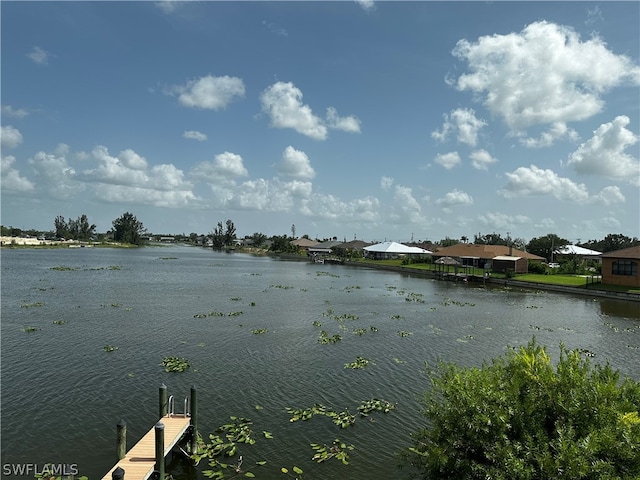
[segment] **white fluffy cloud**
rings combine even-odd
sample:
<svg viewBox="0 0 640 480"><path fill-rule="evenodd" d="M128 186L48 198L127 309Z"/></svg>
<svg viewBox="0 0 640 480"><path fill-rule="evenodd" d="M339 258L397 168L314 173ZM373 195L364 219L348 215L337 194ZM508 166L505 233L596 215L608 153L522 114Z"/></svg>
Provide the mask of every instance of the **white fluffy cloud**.
<svg viewBox="0 0 640 480"><path fill-rule="evenodd" d="M446 141L450 135L455 135L458 142L466 144L470 146L476 146L478 139L478 135L481 128L487 125L485 121L477 118L473 109L457 109L451 111L450 115L445 114L443 126L441 131L436 130L431 133L432 137L439 141Z"/></svg>
<svg viewBox="0 0 640 480"><path fill-rule="evenodd" d="M2 115L10 117L19 118L24 118L29 115L28 111L24 109L15 109L10 105L2 105L1 109Z"/></svg>
<svg viewBox="0 0 640 480"><path fill-rule="evenodd" d="M483 149L474 151L470 154L470 158L472 162L473 167L478 170L487 170L489 165L490 165L499 161L490 154L490 153Z"/></svg>
<svg viewBox="0 0 640 480"><path fill-rule="evenodd" d="M521 32L480 37L476 43L464 39L459 41L452 53L459 59L467 62L470 72L462 75L457 79L456 85L459 90L468 90L483 97L485 106L494 114L503 118L505 122L514 132L539 124L583 120L601 111L603 104L601 95L609 89L627 82L634 84L640 83L640 69L629 57L612 53L603 40L595 36L584 42L572 28L542 21L527 25Z"/></svg>
<svg viewBox="0 0 640 480"><path fill-rule="evenodd" d="M577 184L567 178L559 177L556 173L549 169L542 169L532 164L530 167L520 167L511 173L506 173L508 181L505 187L499 193L506 198L535 195L551 195L559 200L569 200L577 202L584 202L588 200L589 196L588 192L584 184Z"/></svg>
<svg viewBox="0 0 640 480"><path fill-rule="evenodd" d="M456 151L444 154L439 154L434 158L434 162L449 170L460 164L461 160L459 155Z"/></svg>
<svg viewBox="0 0 640 480"><path fill-rule="evenodd" d="M317 140L325 140L328 135L328 128L344 131L350 133L360 133L360 120L354 116L340 117L334 107L327 107L326 121L314 114L310 106L303 103L303 92L291 82L277 82L266 88L261 94L260 98L263 112L269 115L271 126L278 128L290 128L304 135Z"/></svg>
<svg viewBox="0 0 640 480"><path fill-rule="evenodd" d="M229 200L229 205L239 209L244 209L264 211L289 211L295 207L295 202L309 198L312 193L312 186L310 182L304 182L296 180L289 182L283 182L277 179L270 180L262 179L258 179L245 182L238 186Z"/></svg>
<svg viewBox="0 0 640 480"><path fill-rule="evenodd" d="M201 142L207 140L207 135L201 132L193 130L183 132L183 138L196 140Z"/></svg>
<svg viewBox="0 0 640 480"><path fill-rule="evenodd" d="M573 141L577 141L579 137L578 133L573 129L569 128L564 122L555 122L545 132L544 130L538 139L529 137L520 139L520 143L524 146L530 148L536 148L549 147L559 140L566 139Z"/></svg>
<svg viewBox="0 0 640 480"><path fill-rule="evenodd" d="M323 124L321 119L313 113L311 107L302 103L303 93L292 82L277 82L263 91L260 97L263 111L269 115L271 121L271 125L277 128L291 128L302 134L318 140L323 140L327 138L327 127Z"/></svg>
<svg viewBox="0 0 640 480"><path fill-rule="evenodd" d="M638 142L638 136L626 128L630 121L627 116L618 116L611 122L603 124L594 132L592 137L569 156L567 164L575 169L578 173L599 175L607 177L626 181L635 185L640 185L640 161L625 152L626 148Z"/></svg>
<svg viewBox="0 0 640 480"><path fill-rule="evenodd" d="M314 178L315 172L311 165L307 155L303 151L295 150L292 146L288 146L284 151L282 156L282 160L276 165L276 169L280 174L301 180L308 180Z"/></svg>
<svg viewBox="0 0 640 480"><path fill-rule="evenodd" d="M337 110L333 107L327 108L326 121L326 125L331 128L343 131L350 133L360 133L360 121L356 116L341 117L338 115Z"/></svg>
<svg viewBox="0 0 640 480"><path fill-rule="evenodd" d="M0 157L0 170L1 182L0 186L3 191L24 192L29 192L34 190L34 184L25 177L21 176L19 171L12 166L15 162L15 157L9 155Z"/></svg>
<svg viewBox="0 0 640 480"><path fill-rule="evenodd" d="M391 187L393 185L394 179L390 177L383 176L380 181L380 185L383 190L388 191Z"/></svg>
<svg viewBox="0 0 640 480"><path fill-rule="evenodd" d="M23 142L23 138L21 132L17 129L11 125L1 126L0 137L0 143L3 148L15 148Z"/></svg>
<svg viewBox="0 0 640 480"><path fill-rule="evenodd" d="M502 231L510 229L517 229L519 226L531 224L531 219L524 215L510 215L499 212L489 212L480 216L479 219L482 224L494 231Z"/></svg>
<svg viewBox="0 0 640 480"><path fill-rule="evenodd" d="M33 167L39 180L39 186L53 197L65 199L70 198L85 189L84 184L79 181L76 170L70 165L64 153L59 151L52 154L41 151L28 160L29 164Z"/></svg>
<svg viewBox="0 0 640 480"><path fill-rule="evenodd" d="M216 184L226 183L238 177L244 177L248 176L248 172L243 163L242 157L237 154L226 151L215 156L213 161L202 162L192 169L191 175L195 178L209 183Z"/></svg>
<svg viewBox="0 0 640 480"><path fill-rule="evenodd" d="M463 206L470 205L474 204L472 196L465 192L457 189L455 189L445 194L444 197L437 199L435 203L440 206L448 208L454 206Z"/></svg>
<svg viewBox="0 0 640 480"><path fill-rule="evenodd" d="M620 203L625 203L626 200L622 192L619 187L615 186L609 186L602 189L600 193L592 197L592 201L595 203L599 203L603 204L607 206Z"/></svg>
<svg viewBox="0 0 640 480"><path fill-rule="evenodd" d="M166 93L178 96L178 100L183 106L202 109L219 110L224 108L237 97L243 97L245 94L245 87L243 81L239 77L222 76L218 77L209 75L197 79L191 80L184 85L171 87Z"/></svg>

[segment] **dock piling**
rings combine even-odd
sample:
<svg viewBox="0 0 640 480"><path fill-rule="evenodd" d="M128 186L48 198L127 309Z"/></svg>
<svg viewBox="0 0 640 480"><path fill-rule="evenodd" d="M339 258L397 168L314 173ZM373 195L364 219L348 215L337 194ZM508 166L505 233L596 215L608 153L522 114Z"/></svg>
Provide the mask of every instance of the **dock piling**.
<svg viewBox="0 0 640 480"><path fill-rule="evenodd" d="M163 382L159 388L159 418L162 418L166 416L168 412L168 398L167 387Z"/></svg>
<svg viewBox="0 0 640 480"><path fill-rule="evenodd" d="M160 480L164 480L165 474L165 468L164 445L164 433L165 427L162 421L159 421L155 426L155 457L156 459L155 470Z"/></svg>
<svg viewBox="0 0 640 480"><path fill-rule="evenodd" d="M127 451L126 444L126 432L127 430L126 423L122 418L117 425L117 446L116 448L117 462L125 457Z"/></svg>
<svg viewBox="0 0 640 480"><path fill-rule="evenodd" d="M197 414L198 409L197 394L197 389L195 385L192 385L190 392L190 404L191 416L190 420L191 430L191 444L190 446L191 454L197 453L198 444L197 439L197 431L198 433L197 424L198 417Z"/></svg>
<svg viewBox="0 0 640 480"><path fill-rule="evenodd" d="M125 475L125 471L121 467L117 467L112 473L112 480L124 480Z"/></svg>

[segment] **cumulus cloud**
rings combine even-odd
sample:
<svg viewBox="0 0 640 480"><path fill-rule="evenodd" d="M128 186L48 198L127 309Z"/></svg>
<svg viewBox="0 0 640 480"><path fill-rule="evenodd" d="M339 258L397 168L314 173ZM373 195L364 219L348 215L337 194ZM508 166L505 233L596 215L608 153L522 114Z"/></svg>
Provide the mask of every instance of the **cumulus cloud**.
<svg viewBox="0 0 640 480"><path fill-rule="evenodd" d="M203 162L199 164L192 170L191 175L195 178L213 184L225 183L233 180L238 177L243 177L248 176L248 171L244 166L242 157L237 154L226 151L215 156L213 161Z"/></svg>
<svg viewBox="0 0 640 480"><path fill-rule="evenodd" d="M576 202L584 202L588 200L589 196L588 192L584 184L576 184L572 180L558 176L556 173L549 169L542 169L532 164L530 167L520 167L511 173L506 173L508 181L505 187L498 192L506 198L511 198L523 196L540 195L550 195L559 200L568 200Z"/></svg>
<svg viewBox="0 0 640 480"><path fill-rule="evenodd" d="M443 207L462 206L472 205L474 203L472 196L465 192L457 189L454 189L443 197L436 200L436 204Z"/></svg>
<svg viewBox="0 0 640 480"><path fill-rule="evenodd" d="M34 46L33 50L26 56L37 64L46 65L48 61L50 54L39 46Z"/></svg>
<svg viewBox="0 0 640 480"><path fill-rule="evenodd" d="M26 110L22 109L15 109L10 105L2 105L1 111L3 116L18 118L25 118L30 113Z"/></svg>
<svg viewBox="0 0 640 480"><path fill-rule="evenodd" d="M17 129L10 125L2 126L0 132L0 143L1 147L6 148L15 148L23 142L23 138L21 132Z"/></svg>
<svg viewBox="0 0 640 480"><path fill-rule="evenodd" d="M640 161L625 152L626 148L638 142L638 136L626 128L630 121L627 116L618 116L611 122L600 125L594 132L592 137L569 156L567 164L575 169L577 173L599 175L616 179L625 180L634 185L640 185Z"/></svg>
<svg viewBox="0 0 640 480"><path fill-rule="evenodd" d="M392 216L394 222L415 223L422 223L426 222L426 219L422 213L421 204L414 198L412 188L399 185L396 185L394 193L394 210Z"/></svg>
<svg viewBox="0 0 640 480"><path fill-rule="evenodd" d="M391 186L393 185L394 179L390 177L387 177L383 176L380 181L380 185L382 189L386 191L390 190Z"/></svg>
<svg viewBox="0 0 640 480"><path fill-rule="evenodd" d="M489 165L490 165L499 161L490 154L490 153L483 149L473 151L470 155L473 167L478 170L487 170Z"/></svg>
<svg viewBox="0 0 640 480"><path fill-rule="evenodd" d="M326 125L331 128L343 131L350 133L360 133L360 126L361 122L358 118L354 116L342 117L338 116L337 111L334 107L327 108L326 121Z"/></svg>
<svg viewBox="0 0 640 480"><path fill-rule="evenodd" d="M467 64L470 72L461 75L454 84L460 91L469 90L481 97L486 107L495 115L501 117L514 132L539 124L583 120L601 111L603 106L602 94L612 88L627 82L636 85L640 82L640 68L628 56L611 53L604 41L596 36L586 41L581 41L580 37L572 28L541 21L526 26L521 32L480 37L476 43L465 39L459 40L452 54Z"/></svg>
<svg viewBox="0 0 640 480"><path fill-rule="evenodd" d="M314 178L315 172L311 165L307 155L303 151L295 150L292 146L288 146L284 151L282 156L282 160L276 165L276 169L280 174L301 180L308 180Z"/></svg>
<svg viewBox="0 0 640 480"><path fill-rule="evenodd" d="M183 132L183 138L196 140L201 142L207 140L207 135L201 132L193 130Z"/></svg>
<svg viewBox="0 0 640 480"><path fill-rule="evenodd" d="M48 192L52 197L62 199L70 198L84 190L85 186L80 182L76 170L69 163L65 155L58 152L53 154L40 151L27 161L35 171L42 189Z"/></svg>
<svg viewBox="0 0 640 480"><path fill-rule="evenodd" d="M278 179L269 180L265 179L258 179L244 182L235 190L228 201L228 205L240 209L244 209L275 212L280 211L289 211L295 207L296 201L301 201L310 198L312 191L312 184L309 182L304 182L297 180L287 182L283 182Z"/></svg>
<svg viewBox="0 0 640 480"><path fill-rule="evenodd" d="M436 163L449 170L460 164L461 160L459 155L456 151L444 154L438 154L434 160Z"/></svg>
<svg viewBox="0 0 640 480"><path fill-rule="evenodd" d="M444 123L441 131L433 131L431 135L435 139L442 142L448 139L448 136L455 135L458 142L472 146L476 146L478 139L478 135L481 128L487 125L485 121L476 117L474 109L457 109L451 111L450 115L444 114Z"/></svg>
<svg viewBox="0 0 640 480"><path fill-rule="evenodd" d="M317 140L325 140L328 135L328 128L344 131L350 133L360 133L360 120L353 115L344 117L339 116L335 107L327 107L326 121L314 114L310 106L303 103L303 92L291 82L278 82L268 87L261 93L260 98L263 112L269 116L271 126L278 128L290 128L304 135Z"/></svg>
<svg viewBox="0 0 640 480"><path fill-rule="evenodd" d="M615 204L621 203L625 203L626 199L622 192L618 186L609 186L602 189L600 193L592 197L592 201L595 203L600 203L609 206Z"/></svg>
<svg viewBox="0 0 640 480"><path fill-rule="evenodd" d="M202 109L219 110L224 108L237 97L243 97L245 94L245 89L244 82L238 77L223 76L217 77L212 75L209 75L196 79L188 81L185 85L179 86L173 86L166 91L167 94L178 96L178 100L183 106Z"/></svg>
<svg viewBox="0 0 640 480"><path fill-rule="evenodd" d="M175 207L188 205L197 200L192 191L192 184L185 180L183 171L170 164L149 165L148 161L131 149L122 150L117 156L111 155L106 146L97 146L91 152L88 160L97 164L94 168L85 169L77 178L94 184L93 191L96 197L107 202L131 203L142 204L164 207Z"/></svg>
<svg viewBox="0 0 640 480"><path fill-rule="evenodd" d="M0 186L3 191L16 192L30 192L34 190L35 186L30 180L25 177L21 176L20 172L15 168L12 167L15 162L15 157L9 155L0 157L0 173L1 181Z"/></svg>
<svg viewBox="0 0 640 480"><path fill-rule="evenodd" d="M373 224L379 220L381 206L379 200L373 197L367 197L348 201L344 201L333 195L313 194L310 198L303 200L300 211L303 215L316 218L335 220L339 220L347 223L352 226L365 223L369 225Z"/></svg>
<svg viewBox="0 0 640 480"><path fill-rule="evenodd" d="M538 139L530 137L520 139L520 143L527 148L540 148L552 146L557 140L567 139L571 141L577 141L579 137L578 133L573 129L569 128L564 122L556 122L551 125L551 127L542 133Z"/></svg>
<svg viewBox="0 0 640 480"><path fill-rule="evenodd" d="M291 128L302 134L318 140L323 140L327 138L327 128L323 123L320 117L313 114L311 107L302 103L303 93L292 82L277 82L263 91L260 97L263 111L269 115L271 121L271 125L277 128Z"/></svg>
<svg viewBox="0 0 640 480"><path fill-rule="evenodd" d="M523 225L527 225L531 223L531 219L524 215L510 215L499 212L490 212L480 215L479 219L482 224L494 231L502 231Z"/></svg>

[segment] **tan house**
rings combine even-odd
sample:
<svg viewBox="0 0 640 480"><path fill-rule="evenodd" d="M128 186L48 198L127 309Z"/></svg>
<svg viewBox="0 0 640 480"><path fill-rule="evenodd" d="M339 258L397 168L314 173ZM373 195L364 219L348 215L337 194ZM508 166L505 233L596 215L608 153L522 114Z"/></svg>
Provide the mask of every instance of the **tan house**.
<svg viewBox="0 0 640 480"><path fill-rule="evenodd" d="M604 253L602 255L602 284L609 284L633 287L640 287L640 279L638 265L640 262L640 246L636 246L620 250Z"/></svg>
<svg viewBox="0 0 640 480"><path fill-rule="evenodd" d="M450 257L455 259L463 266L469 266L479 268L487 268L497 271L503 271L508 268L513 270L516 273L528 273L528 261L544 262L545 258L509 246L499 245L490 245L461 243L447 247L439 248L432 254L435 260L444 257Z"/></svg>

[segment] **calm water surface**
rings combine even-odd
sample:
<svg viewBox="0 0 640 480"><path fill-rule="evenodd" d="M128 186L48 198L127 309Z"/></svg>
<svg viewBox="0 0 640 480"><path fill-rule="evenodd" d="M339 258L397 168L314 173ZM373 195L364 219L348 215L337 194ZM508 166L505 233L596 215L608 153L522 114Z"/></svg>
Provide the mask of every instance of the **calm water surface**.
<svg viewBox="0 0 640 480"><path fill-rule="evenodd" d="M158 388L163 382L176 397L188 396L191 384L198 386L200 430L205 437L234 415L252 419L258 443L244 452L245 464L261 479L284 478L279 468L297 465L305 470L305 479L395 479L407 474L397 470L396 451L410 443L409 433L424 425L418 398L428 387L423 365L441 360L475 366L535 337L557 359L560 343L595 353L594 362L608 362L624 374L640 380L640 311L637 303L542 292L481 288L368 269L284 261L241 254L224 254L197 248L175 246L135 249L2 250L1 397L1 435L2 463L75 463L91 480L101 478L115 462L115 424L121 419L127 420L129 447L156 423ZM286 407L307 408L317 403L356 414L358 404L375 397L398 405L391 413L358 420L352 428L340 429L324 416L305 422L290 423ZM349 465L312 463L310 443L331 443L336 437L355 446ZM165 373L159 364L166 355L188 358L192 368L183 373ZM204 478L200 469L190 471L177 460L173 474L175 478ZM318 343L320 331L343 336L339 343L325 345ZM360 355L373 362L364 370L344 369ZM274 439L263 439L262 431L272 432ZM224 316L196 317L216 311ZM267 460L267 466L253 466L257 460ZM106 344L119 348L105 353ZM34 327L39 330L25 333L24 327Z"/></svg>

